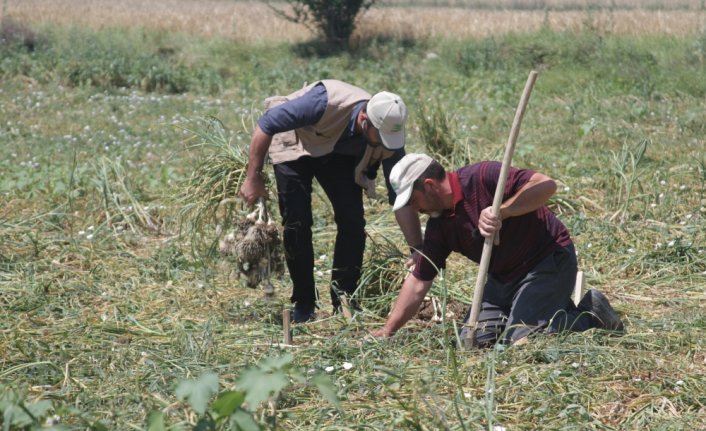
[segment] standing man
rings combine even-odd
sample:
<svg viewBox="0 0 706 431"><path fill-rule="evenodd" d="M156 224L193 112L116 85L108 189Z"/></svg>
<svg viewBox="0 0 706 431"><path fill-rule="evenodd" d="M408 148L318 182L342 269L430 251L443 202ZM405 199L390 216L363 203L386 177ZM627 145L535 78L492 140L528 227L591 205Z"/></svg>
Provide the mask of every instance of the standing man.
<svg viewBox="0 0 706 431"><path fill-rule="evenodd" d="M372 332L376 336L391 336L415 315L439 268L444 268L449 253L456 251L476 262L480 261L484 239L497 232L479 316L476 343L480 346L489 346L497 341L512 344L540 331L551 333L563 330L582 331L595 327L622 332L624 325L603 294L593 289L588 291L576 307L571 300L577 269L577 261L574 247L567 229L545 205L556 189L555 181L543 174L526 169L510 168L499 215L493 215L492 205L501 167L499 162L487 161L466 166L448 174L438 162L423 154L408 154L397 163L391 172L390 180L397 195L393 209L408 208L429 215L421 254L415 257L415 269L405 280L396 303L384 327ZM464 338L470 328L464 327L460 337Z"/></svg>
<svg viewBox="0 0 706 431"><path fill-rule="evenodd" d="M315 319L316 291L313 274L314 258L311 227L312 223L311 195L313 178L319 182L331 203L337 228L330 293L335 312L340 308L340 295L352 295L356 290L362 266L366 235L362 191L372 195L378 168L382 165L388 191L388 199L391 205L397 197L389 182L389 175L394 164L404 156L406 107L400 97L393 93L381 92L373 96L358 87L336 80L321 80L285 97L277 96L265 100L267 112L259 119L252 137L246 178L239 193L250 206L267 193L261 173L268 153L274 166L280 212L284 227L283 237L287 266L293 283L294 323ZM411 208L397 208L395 212L396 219L408 243L412 246L420 246L422 239L418 214Z"/></svg>

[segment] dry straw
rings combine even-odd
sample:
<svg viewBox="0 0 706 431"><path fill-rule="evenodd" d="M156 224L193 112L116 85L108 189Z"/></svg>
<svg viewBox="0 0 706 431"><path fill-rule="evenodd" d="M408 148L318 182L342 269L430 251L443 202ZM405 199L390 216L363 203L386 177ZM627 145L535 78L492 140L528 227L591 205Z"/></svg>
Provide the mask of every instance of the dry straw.
<svg viewBox="0 0 706 431"><path fill-rule="evenodd" d="M490 9L486 2L444 2L450 7L431 7L429 1L383 2L360 15L355 37L362 39L378 35L405 38L426 38L431 37L454 38L481 37L506 33L534 31L544 26L559 30L574 30L586 28L587 24L606 33L635 35L640 34L669 34L678 35L695 34L703 30L705 23L703 3L696 0L677 2L658 2L648 0L602 1L555 0L538 3L514 1L506 1ZM314 35L304 27L280 18L262 2L252 2L177 0L159 0L147 2L136 0L113 1L105 0L24 0L7 3L7 13L23 21L34 23L54 23L99 29L114 26L123 26L182 32L210 37L219 36L246 42L280 40L294 42L308 40ZM592 9L579 10L584 4ZM656 5L668 8L657 9Z"/></svg>

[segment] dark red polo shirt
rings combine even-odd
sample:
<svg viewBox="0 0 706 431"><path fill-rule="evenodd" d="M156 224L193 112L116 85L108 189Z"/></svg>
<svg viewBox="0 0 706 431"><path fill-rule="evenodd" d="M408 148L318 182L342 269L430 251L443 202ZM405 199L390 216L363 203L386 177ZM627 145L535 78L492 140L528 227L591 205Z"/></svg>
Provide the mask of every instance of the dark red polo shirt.
<svg viewBox="0 0 706 431"><path fill-rule="evenodd" d="M423 256L418 256L413 274L420 280L431 280L437 275L437 268L445 268L446 260L452 251L458 252L476 262L480 262L484 242L484 238L477 229L479 217L482 210L492 205L501 167L500 162L486 161L464 167L447 174L453 194L454 208L446 211L439 218L429 218L426 226L423 249ZM567 229L547 207L543 206L533 212L504 220L500 232L500 245L493 247L489 268L489 273L502 282L512 281L524 276L540 261L558 247L570 245L571 239ZM510 168L504 192L503 202L514 195L534 174L533 170Z"/></svg>

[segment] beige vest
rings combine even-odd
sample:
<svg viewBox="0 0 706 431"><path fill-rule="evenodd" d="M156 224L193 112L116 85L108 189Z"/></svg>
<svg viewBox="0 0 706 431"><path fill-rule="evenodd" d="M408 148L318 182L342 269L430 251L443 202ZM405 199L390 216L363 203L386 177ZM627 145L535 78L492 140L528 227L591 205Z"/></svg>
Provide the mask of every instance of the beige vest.
<svg viewBox="0 0 706 431"><path fill-rule="evenodd" d="M295 160L303 156L319 157L331 153L334 149L335 144L347 129L352 111L359 102L370 99L371 95L358 87L336 80L321 80L287 96L274 96L265 100L265 110L269 109L301 96L320 82L325 86L328 98L327 106L320 120L315 124L290 131L274 134L269 150L269 156L273 164ZM355 170L355 178L357 183L365 188L370 186L369 181L366 176L367 169L375 163L391 156L394 153L380 146L374 147L368 145L364 154L359 155L360 159Z"/></svg>

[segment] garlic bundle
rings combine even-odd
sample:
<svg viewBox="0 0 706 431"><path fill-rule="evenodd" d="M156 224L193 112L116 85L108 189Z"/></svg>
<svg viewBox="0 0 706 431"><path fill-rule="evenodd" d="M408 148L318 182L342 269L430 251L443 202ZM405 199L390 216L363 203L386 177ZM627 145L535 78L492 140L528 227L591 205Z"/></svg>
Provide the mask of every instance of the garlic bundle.
<svg viewBox="0 0 706 431"><path fill-rule="evenodd" d="M264 290L268 296L274 294L274 289L270 281L270 276L281 276L284 272L284 262L283 247L279 235L278 227L268 215L267 209L264 199L260 198L257 203L254 211L237 223L235 230L224 236L219 243L219 248L222 255L234 257L240 278L244 278L248 287L255 288L264 280L266 284Z"/></svg>

